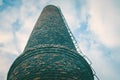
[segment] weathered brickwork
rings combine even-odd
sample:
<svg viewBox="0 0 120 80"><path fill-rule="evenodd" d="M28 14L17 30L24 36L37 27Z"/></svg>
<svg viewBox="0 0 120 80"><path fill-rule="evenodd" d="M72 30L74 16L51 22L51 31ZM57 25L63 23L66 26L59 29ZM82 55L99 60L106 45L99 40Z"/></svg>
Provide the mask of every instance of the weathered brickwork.
<svg viewBox="0 0 120 80"><path fill-rule="evenodd" d="M60 10L56 7L52 5L48 5L50 6L45 7L38 20L31 34L27 44L23 52L14 62L9 71L8 75L7 80L94 80L93 74L91 68L84 58L77 52L70 35L67 29L64 21L61 14Z"/></svg>

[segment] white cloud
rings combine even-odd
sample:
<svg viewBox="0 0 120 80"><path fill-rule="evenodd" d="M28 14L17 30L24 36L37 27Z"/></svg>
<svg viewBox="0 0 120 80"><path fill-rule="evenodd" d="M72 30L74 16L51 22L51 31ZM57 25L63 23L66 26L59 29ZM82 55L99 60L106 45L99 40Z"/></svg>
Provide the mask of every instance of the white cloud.
<svg viewBox="0 0 120 80"><path fill-rule="evenodd" d="M93 64L92 65L96 72L98 76L101 80L119 80L120 79L119 75L119 71L115 71L117 70L113 67L111 61L110 63L110 58L104 55L104 52L102 52L96 49L92 49L92 48L91 46L91 51L86 52L89 53L88 55L90 58ZM110 77L111 76L113 77Z"/></svg>
<svg viewBox="0 0 120 80"><path fill-rule="evenodd" d="M14 31L12 25L16 20L18 17L16 13L17 12L16 8L11 9L10 7L6 8L6 10L1 11L0 18L1 16L0 23L0 27L1 25L0 30L0 39L1 37L0 42L1 43L5 46L1 47L0 48L1 51L5 51L9 52L13 54L17 54L16 45L15 47L14 38L14 32L13 34Z"/></svg>
<svg viewBox="0 0 120 80"><path fill-rule="evenodd" d="M81 37L79 38L83 38L81 39L80 40L80 44L79 44L83 53L91 60L92 64L92 66L96 72L97 76L101 79L99 80L118 80L120 79L119 74L119 68L117 67L115 67L119 65L118 62L119 64L119 59L120 56L117 52L119 51L114 52L114 51L113 50L114 53L112 53L110 56L110 53L106 53L108 52L101 49L99 48L103 45L100 44L100 42L96 41L95 36L94 37L91 33L90 35L86 34L86 35L84 34L79 36ZM119 56L118 58L117 56L116 58L116 55ZM114 54L115 53L117 53L115 54ZM113 77L110 77L111 76Z"/></svg>
<svg viewBox="0 0 120 80"><path fill-rule="evenodd" d="M112 0L92 0L88 1L89 3L89 11L91 18L90 16L89 23L90 29L96 34L102 43L108 47L115 47L120 45L120 41L119 43L120 39L119 35L120 33L120 25L119 21L120 17L120 12L118 8L116 9L115 5L113 5Z"/></svg>
<svg viewBox="0 0 120 80"><path fill-rule="evenodd" d="M13 36L8 36L11 35L12 35L12 33L7 31L4 31L0 30L0 36L1 40L0 38L0 43L5 43L10 41L11 39L12 41Z"/></svg>
<svg viewBox="0 0 120 80"><path fill-rule="evenodd" d="M0 0L0 6L2 6L3 2L3 0Z"/></svg>

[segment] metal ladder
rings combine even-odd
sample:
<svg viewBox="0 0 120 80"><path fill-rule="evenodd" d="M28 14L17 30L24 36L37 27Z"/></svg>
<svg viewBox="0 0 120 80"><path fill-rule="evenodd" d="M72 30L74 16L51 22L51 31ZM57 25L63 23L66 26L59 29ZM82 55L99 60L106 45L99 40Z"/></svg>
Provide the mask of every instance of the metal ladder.
<svg viewBox="0 0 120 80"><path fill-rule="evenodd" d="M96 80L100 80L92 66L92 61L83 53L78 44L78 43L73 34L68 26L68 25L62 13L60 8L58 7L59 10L64 21L70 35L77 50L80 55L81 53L82 58L83 56L84 58L89 64L93 72L93 73L95 80L98 79Z"/></svg>

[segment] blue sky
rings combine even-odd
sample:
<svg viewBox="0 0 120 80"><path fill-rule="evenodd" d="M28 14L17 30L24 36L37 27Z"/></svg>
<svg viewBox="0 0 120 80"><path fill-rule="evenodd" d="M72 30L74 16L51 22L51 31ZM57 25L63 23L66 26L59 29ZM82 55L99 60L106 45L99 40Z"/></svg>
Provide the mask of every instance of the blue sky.
<svg viewBox="0 0 120 80"><path fill-rule="evenodd" d="M70 28L78 42L79 46L86 56L87 55L92 62L92 66L95 70L97 74L98 77L102 80L120 80L120 68L119 70L120 64L120 36L119 38L120 32L120 21L119 23L120 15L120 0L0 0L0 60L0 80L6 80L7 73L9 69L10 66L13 62L22 52L25 46L31 32L42 10L46 5L51 4L55 5L61 8L63 14Z"/></svg>

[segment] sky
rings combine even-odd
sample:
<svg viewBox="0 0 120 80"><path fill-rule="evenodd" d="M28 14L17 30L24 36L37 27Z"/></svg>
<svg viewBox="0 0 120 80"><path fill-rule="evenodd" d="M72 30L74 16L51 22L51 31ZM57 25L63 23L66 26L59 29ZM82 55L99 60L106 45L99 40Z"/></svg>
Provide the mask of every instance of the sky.
<svg viewBox="0 0 120 80"><path fill-rule="evenodd" d="M60 7L63 14L69 27L71 30L77 41L79 46L84 54L92 61L92 65L91 65L94 69L96 73L100 80L120 80L120 51L120 36L119 38L120 32L120 21L119 23L120 15L120 0L0 0L0 80L6 80L6 77L9 69L13 62L22 52L23 51L27 41L34 26L41 12L44 7L50 4Z"/></svg>

